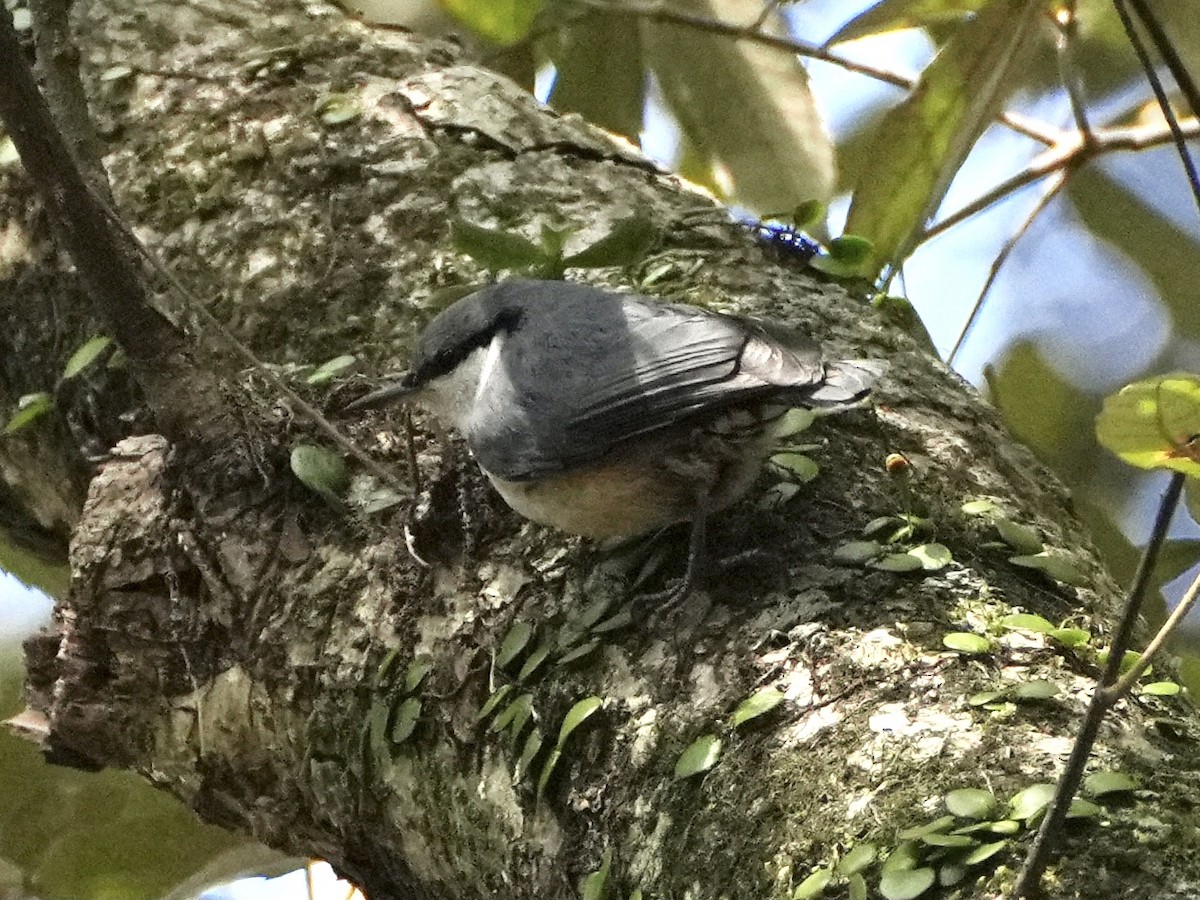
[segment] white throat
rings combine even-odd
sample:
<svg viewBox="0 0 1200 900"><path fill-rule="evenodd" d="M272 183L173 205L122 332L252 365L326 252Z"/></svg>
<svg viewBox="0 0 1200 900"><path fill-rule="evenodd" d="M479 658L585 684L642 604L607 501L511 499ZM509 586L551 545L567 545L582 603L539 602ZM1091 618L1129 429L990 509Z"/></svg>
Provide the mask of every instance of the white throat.
<svg viewBox="0 0 1200 900"><path fill-rule="evenodd" d="M413 397L443 424L465 433L468 420L476 402L485 392L499 362L505 335L499 331L489 344L474 351L450 372L429 382Z"/></svg>

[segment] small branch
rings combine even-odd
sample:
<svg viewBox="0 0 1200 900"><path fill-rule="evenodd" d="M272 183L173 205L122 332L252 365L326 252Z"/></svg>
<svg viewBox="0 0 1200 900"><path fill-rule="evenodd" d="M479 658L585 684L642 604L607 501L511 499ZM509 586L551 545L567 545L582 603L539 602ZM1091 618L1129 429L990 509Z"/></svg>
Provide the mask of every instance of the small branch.
<svg viewBox="0 0 1200 900"><path fill-rule="evenodd" d="M814 43L763 32L753 23L748 26L741 26L673 9L661 4L639 5L609 2L609 0L578 0L581 4L615 15L633 16L648 21L672 24L730 37L736 40L746 40L804 57L823 61L860 75L910 91L917 86L916 79L881 68L858 62ZM1012 130L1050 147L1063 139L1060 131L1021 115L1005 113L999 120Z"/></svg>
<svg viewBox="0 0 1200 900"><path fill-rule="evenodd" d="M1144 0L1125 0L1134 10L1154 43L1181 92L1188 101L1193 116L1200 117L1200 88L1192 77L1187 65L1179 56L1172 42L1151 8ZM1119 13L1123 12L1124 4L1121 0L1117 0L1116 4Z"/></svg>
<svg viewBox="0 0 1200 900"><path fill-rule="evenodd" d="M1047 187L1042 196L1013 235L1007 241L992 263L988 276L970 312L946 361L949 366L953 367L954 361L975 323L985 300L1001 269L1014 248L1040 214L1058 194L1067 181L1066 172L1058 172L1054 177L1052 184Z"/></svg>
<svg viewBox="0 0 1200 900"><path fill-rule="evenodd" d="M1095 690L1067 762L1014 888L1014 897L1033 898L1040 894L1040 882L1064 823L1072 800L1078 788L1105 714L1115 701L1104 688L1117 682L1122 660L1129 647L1145 594L1186 479L1182 473L1173 473L1159 506L1150 538L1144 550L1128 594L1122 617L1113 635L1105 670Z"/></svg>
<svg viewBox="0 0 1200 900"><path fill-rule="evenodd" d="M1086 106L1077 74L1072 62L1073 43L1078 31L1078 23L1074 0L1060 7L1054 19L1056 30L1055 48L1060 80L1067 92L1077 132L1082 135L1089 136L1091 132L1087 117Z"/></svg>
<svg viewBox="0 0 1200 900"><path fill-rule="evenodd" d="M1125 5L1125 0L1114 0L1116 9L1122 21L1123 27L1150 84L1158 105L1168 125L1197 206L1200 210L1200 177L1186 145L1186 141L1160 79ZM1141 4L1135 4L1143 23L1166 60L1178 84L1190 101L1194 117L1200 117L1200 99L1186 69L1178 59L1169 40L1147 8Z"/></svg>
<svg viewBox="0 0 1200 900"><path fill-rule="evenodd" d="M106 209L85 179L57 127L28 66L8 10L0 10L0 117L17 150L26 173L37 189L55 227L56 236L70 256L100 319L126 354L165 433L172 434L195 427L217 440L238 429L224 407L215 377L191 363L184 336L150 305L147 288L109 222Z"/></svg>
<svg viewBox="0 0 1200 900"><path fill-rule="evenodd" d="M1184 596L1150 643L1140 655L1138 662L1129 669L1116 684L1104 689L1110 703L1114 703L1129 692L1149 667L1153 658L1195 605L1200 596L1200 574L1189 587Z"/></svg>
<svg viewBox="0 0 1200 900"><path fill-rule="evenodd" d="M72 0L30 0L29 5L32 21L38 68L47 103L56 122L71 146L72 154L92 185L98 187L106 197L111 196L102 163L102 145L90 119L86 98L79 76L79 53L72 39L69 20L69 13Z"/></svg>
<svg viewBox="0 0 1200 900"><path fill-rule="evenodd" d="M1173 136L1170 127L1151 125L1107 129L1091 133L1086 140L1081 141L1078 134L1071 132L1071 141L1064 141L1042 154L1024 170L1000 183L983 195L925 230L917 244L922 244L988 208L1010 194L1059 171L1069 174L1094 159L1115 152L1138 151L1172 142ZM1200 119L1193 118L1179 123L1180 131L1186 136L1200 136Z"/></svg>

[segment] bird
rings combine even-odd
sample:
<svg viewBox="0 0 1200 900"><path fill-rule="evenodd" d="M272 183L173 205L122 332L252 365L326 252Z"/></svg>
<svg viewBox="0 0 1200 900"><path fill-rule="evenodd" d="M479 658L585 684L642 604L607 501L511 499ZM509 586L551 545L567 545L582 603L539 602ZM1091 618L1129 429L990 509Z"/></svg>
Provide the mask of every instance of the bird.
<svg viewBox="0 0 1200 900"><path fill-rule="evenodd" d="M512 279L490 284L440 311L419 334L408 371L344 407L347 412L412 401L462 436L479 467L510 507L529 520L592 539L631 538L681 522L691 522L688 563L672 602L680 601L691 589L703 560L706 520L746 495L775 446L777 424L791 407L836 411L860 405L887 366L880 360L823 361L818 343L780 323L563 281Z"/></svg>

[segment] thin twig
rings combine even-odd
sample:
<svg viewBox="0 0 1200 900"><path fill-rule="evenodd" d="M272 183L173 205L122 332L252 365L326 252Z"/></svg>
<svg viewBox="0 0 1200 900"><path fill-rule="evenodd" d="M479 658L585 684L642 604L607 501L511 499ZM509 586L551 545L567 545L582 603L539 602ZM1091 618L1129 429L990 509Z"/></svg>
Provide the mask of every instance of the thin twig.
<svg viewBox="0 0 1200 900"><path fill-rule="evenodd" d="M860 75L907 90L913 90L918 83L916 79L884 69L855 61L817 44L790 37L773 35L752 27L742 26L670 8L662 4L641 4L615 3L608 0L578 0L584 5L615 15L631 16L650 21L679 25L701 31L727 36L737 40L746 40L804 57L823 61ZM1022 115L1004 113L999 120L1012 130L1044 145L1051 146L1061 141L1063 135L1059 130Z"/></svg>
<svg viewBox="0 0 1200 900"><path fill-rule="evenodd" d="M1158 77L1155 67L1125 6L1125 0L1114 0L1115 6L1120 17L1127 36L1136 53L1162 113L1169 127L1198 209L1200 209L1200 177L1186 145L1185 139L1161 81ZM1166 58L1174 56L1174 49L1169 40L1159 27L1157 33L1147 25L1159 51ZM1193 94L1189 98L1193 108L1193 116L1200 117L1200 111L1196 108L1200 100L1195 98L1195 87L1185 69L1179 64L1182 77L1191 87ZM1139 17L1144 13L1157 28L1158 22L1150 15L1149 10L1139 5ZM1183 84L1177 75L1177 82L1183 90ZM1143 25L1148 20L1143 17Z"/></svg>
<svg viewBox="0 0 1200 900"><path fill-rule="evenodd" d="M1117 683L1104 689L1110 703L1114 703L1129 692L1149 667L1153 658L1195 605L1200 596L1200 576L1198 574L1179 603L1161 627L1153 639L1141 653L1138 660L1121 678Z"/></svg>
<svg viewBox="0 0 1200 900"><path fill-rule="evenodd" d="M1174 472L1159 505L1149 541L1144 549L1128 595L1121 619L1112 637L1106 667L1092 697L1072 750L1014 888L1014 897L1032 899L1040 894L1040 882L1063 825L1072 800L1078 788L1104 716L1114 701L1110 700L1105 688L1118 680L1122 660L1129 647L1147 588L1185 482L1185 475Z"/></svg>
<svg viewBox="0 0 1200 900"><path fill-rule="evenodd" d="M1126 0L1133 8L1154 43L1181 92L1188 101L1193 116L1200 117L1200 90L1186 64L1179 56L1170 38L1166 33L1150 6L1143 0ZM1117 4L1120 13L1122 4L1119 0Z"/></svg>
<svg viewBox="0 0 1200 900"><path fill-rule="evenodd" d="M1057 29L1055 47L1060 79L1067 93L1077 132L1087 138L1091 133L1087 117L1086 105L1081 92L1081 87L1076 68L1072 64L1072 54L1074 47L1074 40L1078 32L1078 22L1073 0L1060 8L1054 20Z"/></svg>
<svg viewBox="0 0 1200 900"><path fill-rule="evenodd" d="M1070 139L1050 148L1033 161L1022 171L1000 183L975 200L926 229L917 244L924 243L990 207L1003 198L1058 171L1070 173L1096 158L1116 152L1139 151L1174 141L1171 130L1162 126L1152 125L1106 129L1092 133L1085 143L1073 131ZM1179 129L1186 136L1200 136L1200 119L1192 118L1179 123Z"/></svg>
<svg viewBox="0 0 1200 900"><path fill-rule="evenodd" d="M999 273L1015 246L1032 225L1035 219L1039 216L1067 182L1066 172L1058 172L1035 205L1018 228L1006 242L993 261L987 278L946 360L947 364L952 367L956 357L973 327L982 308L983 304Z"/></svg>

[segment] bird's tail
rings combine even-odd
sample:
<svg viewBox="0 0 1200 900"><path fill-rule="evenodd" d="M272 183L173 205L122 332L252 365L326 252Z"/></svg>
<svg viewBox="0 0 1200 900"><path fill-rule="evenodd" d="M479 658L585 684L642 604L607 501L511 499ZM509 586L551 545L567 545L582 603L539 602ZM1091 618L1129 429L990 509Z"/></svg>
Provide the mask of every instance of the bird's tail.
<svg viewBox="0 0 1200 900"><path fill-rule="evenodd" d="M805 405L824 411L836 411L854 406L866 398L876 380L888 370L888 364L882 360L844 360L825 363L825 381L805 399Z"/></svg>

